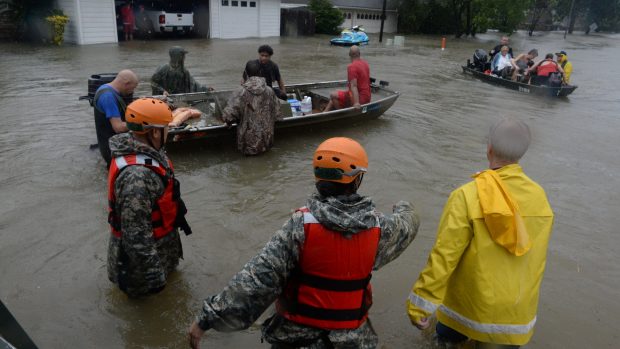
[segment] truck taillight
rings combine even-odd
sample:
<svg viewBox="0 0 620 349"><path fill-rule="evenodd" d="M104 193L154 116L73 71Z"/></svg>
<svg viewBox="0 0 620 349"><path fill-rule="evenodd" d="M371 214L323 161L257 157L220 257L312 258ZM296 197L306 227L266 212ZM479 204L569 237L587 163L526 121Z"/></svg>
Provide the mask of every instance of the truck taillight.
<svg viewBox="0 0 620 349"><path fill-rule="evenodd" d="M165 15L161 14L163 15L159 15L159 23L161 24L165 24Z"/></svg>

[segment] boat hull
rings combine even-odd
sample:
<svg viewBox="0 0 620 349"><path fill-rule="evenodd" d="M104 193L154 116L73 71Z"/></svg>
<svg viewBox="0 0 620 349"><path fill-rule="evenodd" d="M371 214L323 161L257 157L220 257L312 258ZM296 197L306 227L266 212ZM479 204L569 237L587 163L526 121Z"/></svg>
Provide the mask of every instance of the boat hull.
<svg viewBox="0 0 620 349"><path fill-rule="evenodd" d="M576 90L578 86L574 85L564 85L560 87L554 87L533 85L521 83L510 80L492 76L466 66L462 66L463 72L485 82L495 85L500 86L524 93L552 97L566 97Z"/></svg>
<svg viewBox="0 0 620 349"><path fill-rule="evenodd" d="M387 111L399 97L399 93L379 86L373 86L373 99L370 103L362 105L360 109L348 108L324 112L319 112L302 116L292 116L290 106L286 103L281 103L284 116L283 120L278 121L275 126L276 130L299 128L320 124L337 124L343 121L350 121L359 122L377 118ZM236 124L229 128L223 124L198 127L189 126L174 128L169 131L168 143L176 143L190 140L207 139L234 135L236 131ZM314 106L318 108L323 107L320 103L322 97L324 103L328 97L327 91L346 88L346 81L335 81L319 83L291 85L287 87L287 92L312 96ZM219 91L220 97L213 96L213 93L197 93L174 95L170 96L176 106L192 106L192 101L200 101L206 99L219 99L220 103L229 96L232 91ZM217 108L221 110L225 107L225 102Z"/></svg>

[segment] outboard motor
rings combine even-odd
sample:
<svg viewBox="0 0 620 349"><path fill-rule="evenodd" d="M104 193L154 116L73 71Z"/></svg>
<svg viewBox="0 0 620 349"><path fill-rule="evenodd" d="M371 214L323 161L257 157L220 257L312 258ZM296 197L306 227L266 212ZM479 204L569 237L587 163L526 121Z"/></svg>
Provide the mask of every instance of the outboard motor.
<svg viewBox="0 0 620 349"><path fill-rule="evenodd" d="M474 54L473 57L473 62L474 68L482 72L484 72L487 68L487 62L488 58L487 53L485 50L481 49L476 49Z"/></svg>

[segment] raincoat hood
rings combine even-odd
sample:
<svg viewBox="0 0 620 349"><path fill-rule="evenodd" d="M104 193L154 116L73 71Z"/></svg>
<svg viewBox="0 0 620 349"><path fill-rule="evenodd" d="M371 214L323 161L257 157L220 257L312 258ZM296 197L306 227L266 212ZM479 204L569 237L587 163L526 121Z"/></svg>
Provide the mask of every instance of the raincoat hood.
<svg viewBox="0 0 620 349"><path fill-rule="evenodd" d="M166 167L168 166L167 156L165 154L163 148L159 151L133 137L132 133L121 133L123 134L118 134L110 138L109 142L112 158L134 154L143 154L157 161Z"/></svg>
<svg viewBox="0 0 620 349"><path fill-rule="evenodd" d="M254 95L260 95L264 93L267 86L264 78L256 76L252 76L254 77L250 77L244 82L243 86L246 90Z"/></svg>
<svg viewBox="0 0 620 349"><path fill-rule="evenodd" d="M488 169L472 176L475 181L479 200L484 220L493 241L503 247L515 256L521 256L527 253L530 249L532 244L517 203L502 180L501 174L494 170ZM518 164L513 164L504 167L517 167L521 169Z"/></svg>
<svg viewBox="0 0 620 349"><path fill-rule="evenodd" d="M329 197L323 197L316 193L309 198L307 203L307 207L315 218L326 228L331 230L349 234L354 234L371 228L377 226L377 215L375 211L375 206L370 197L363 197L356 194L347 196Z"/></svg>

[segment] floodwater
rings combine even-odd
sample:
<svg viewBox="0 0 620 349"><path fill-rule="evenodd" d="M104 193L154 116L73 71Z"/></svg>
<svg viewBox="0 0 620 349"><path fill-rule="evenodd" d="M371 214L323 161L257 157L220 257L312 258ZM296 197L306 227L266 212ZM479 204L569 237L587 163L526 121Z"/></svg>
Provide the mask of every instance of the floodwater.
<svg viewBox="0 0 620 349"><path fill-rule="evenodd" d="M542 53L567 50L575 68L572 81L580 86L568 99L556 100L535 97L478 82L462 74L460 66L479 47L491 49L499 37L492 33L473 39L449 40L446 52L439 51L440 37L407 37L403 48L381 47L376 36L362 51L374 77L390 82L390 87L403 93L394 106L380 119L346 127L316 126L303 131L277 134L275 148L261 157L245 158L234 149L234 143L197 144L169 149L180 179L194 235L183 239L185 258L166 289L157 296L137 301L127 300L107 279L106 171L98 152L88 148L96 141L91 107L76 98L86 93L88 75L131 68L140 76L139 96L151 93L147 81L158 65L167 61L167 48L178 43L190 51L185 62L198 81L223 89L238 87L245 60L256 57L256 48L264 42L272 45L285 82L290 83L344 79L348 60L346 49L328 46L327 37L226 40L138 41L116 45L50 47L0 43L0 129L0 297L41 348L185 348L185 331L203 298L218 292L241 266L256 253L312 191L311 154L320 141L333 136L349 136L363 143L371 160L360 192L374 197L380 210L387 211L401 198L414 203L423 222L418 237L399 259L374 274L375 303L370 313L383 348L428 347L428 337L411 327L405 313L404 300L427 259L442 207L450 191L469 180L470 175L485 167L485 136L490 124L501 115L525 119L533 129L534 142L522 162L526 172L545 188L557 216L541 293L536 333L528 348L617 348L620 307L620 255L618 237L620 222L620 155L620 95L618 91L620 44L619 35L573 35L564 40L559 32L530 37L517 33L512 39L515 52L537 48ZM229 334L209 332L205 348L263 348L258 324L246 331Z"/></svg>

